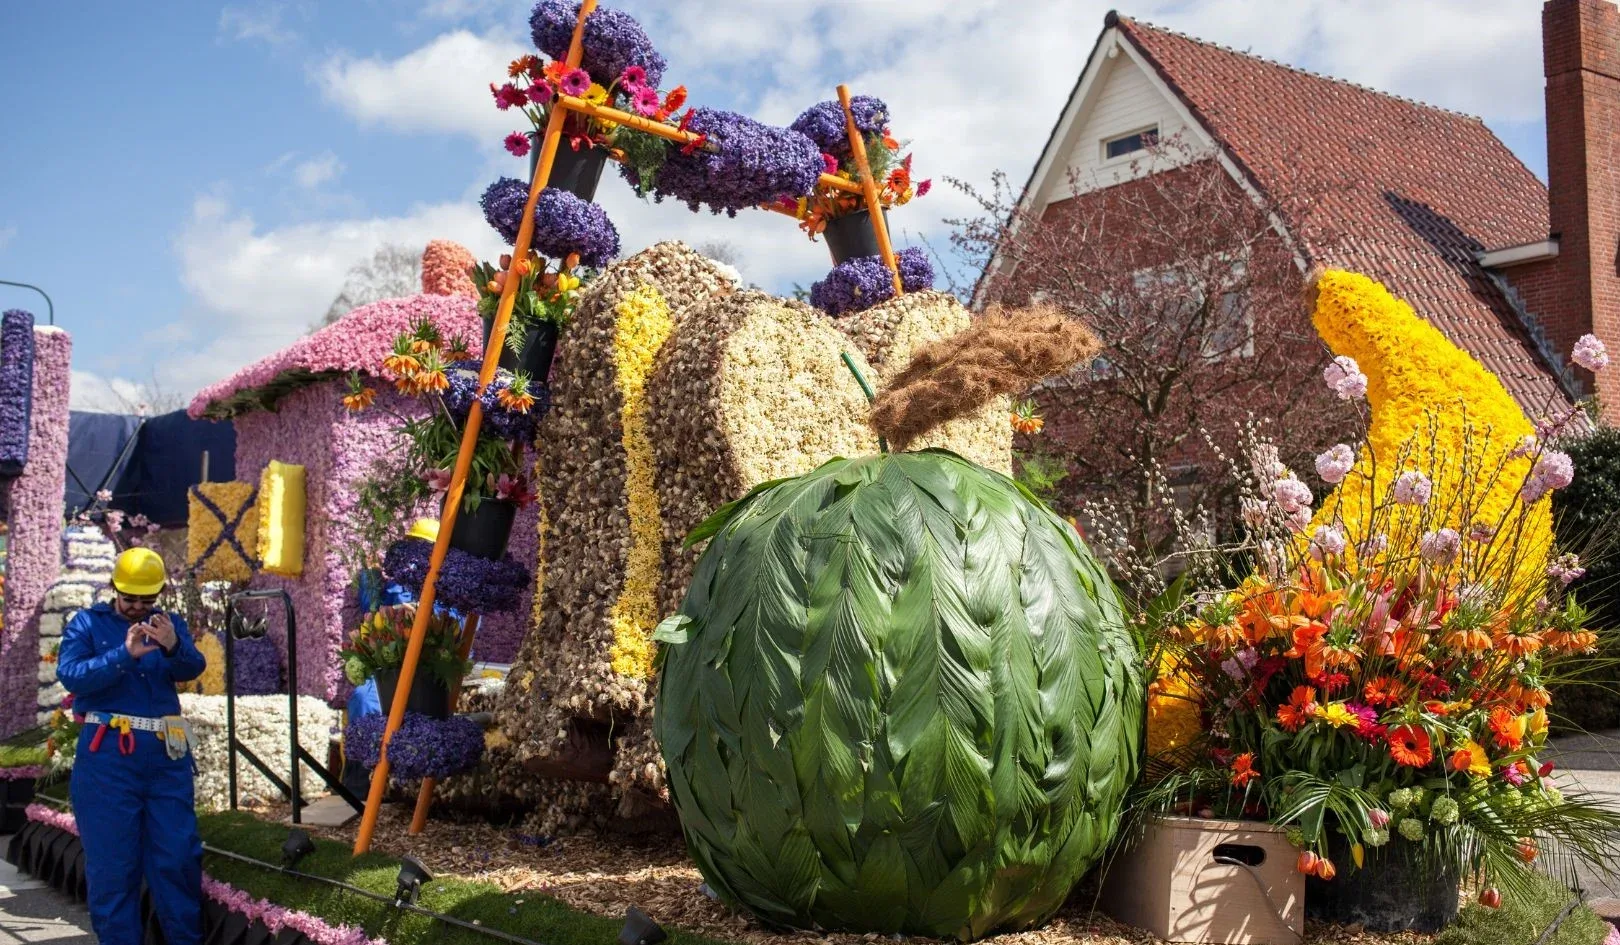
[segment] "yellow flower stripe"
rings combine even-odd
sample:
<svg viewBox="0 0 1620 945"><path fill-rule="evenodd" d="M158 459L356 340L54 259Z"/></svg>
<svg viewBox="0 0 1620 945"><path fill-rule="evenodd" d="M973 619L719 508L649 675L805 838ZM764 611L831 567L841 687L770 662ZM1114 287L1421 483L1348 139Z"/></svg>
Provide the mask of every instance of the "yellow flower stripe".
<svg viewBox="0 0 1620 945"><path fill-rule="evenodd" d="M613 672L638 679L651 676L654 651L651 635L658 621L656 595L661 568L662 520L655 480L656 460L649 432L646 386L657 354L674 329L669 306L657 289L645 283L617 305L613 353L616 385L622 401L622 442L626 457L626 487L631 537L624 588L609 613L614 639L610 654Z"/></svg>
<svg viewBox="0 0 1620 945"><path fill-rule="evenodd" d="M223 541L204 559L204 554L226 526L194 493L188 496L187 564L198 570L198 580L213 581L246 582L253 577L254 561L237 553L229 541ZM253 500L256 490L255 484L247 482L215 482L199 484L195 490L219 508L228 520L234 519L241 510ZM235 537L249 557L256 554L258 545L258 515L256 510L248 510L235 530Z"/></svg>
<svg viewBox="0 0 1620 945"><path fill-rule="evenodd" d="M1165 653L1160 658L1160 674L1149 690L1147 728L1147 753L1149 757L1162 757L1193 742L1202 732L1199 697L1193 682L1193 671L1176 655Z"/></svg>
<svg viewBox="0 0 1620 945"><path fill-rule="evenodd" d="M1472 520L1494 526L1517 521L1520 488L1531 466L1527 458L1503 460L1534 427L1497 377L1374 280L1353 272L1329 271L1320 276L1313 323L1334 354L1355 358L1366 377L1370 417L1366 440L1354 469L1320 508L1313 526L1340 517L1353 541L1365 537L1363 523L1383 501L1401 470L1396 462L1405 450L1409 458L1404 468L1416 468L1433 479L1433 506L1449 510L1447 520L1432 519L1432 528L1444 523L1466 535L1472 522L1459 520L1465 513L1453 499L1462 489L1471 493ZM1540 578L1551 543L1549 501L1543 498L1530 509L1520 531L1519 579ZM1403 506L1395 519L1398 527L1415 518L1419 510Z"/></svg>

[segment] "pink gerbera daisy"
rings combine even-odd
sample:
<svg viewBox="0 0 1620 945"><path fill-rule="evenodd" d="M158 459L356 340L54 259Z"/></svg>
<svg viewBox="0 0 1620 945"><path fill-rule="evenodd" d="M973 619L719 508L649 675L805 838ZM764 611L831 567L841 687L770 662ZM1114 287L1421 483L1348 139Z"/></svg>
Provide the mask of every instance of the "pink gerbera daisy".
<svg viewBox="0 0 1620 945"><path fill-rule="evenodd" d="M591 83L590 75L583 69L575 69L564 76L560 84L560 89L563 94L576 97L584 94L589 90Z"/></svg>

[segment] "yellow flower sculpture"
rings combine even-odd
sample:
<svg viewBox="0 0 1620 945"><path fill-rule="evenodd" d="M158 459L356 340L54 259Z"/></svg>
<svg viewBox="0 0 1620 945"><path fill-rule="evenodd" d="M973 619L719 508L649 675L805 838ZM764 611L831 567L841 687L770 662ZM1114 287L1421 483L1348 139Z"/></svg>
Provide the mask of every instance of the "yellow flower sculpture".
<svg viewBox="0 0 1620 945"><path fill-rule="evenodd" d="M1179 657L1167 653L1160 659L1160 675L1149 687L1147 729L1147 753L1149 757L1163 757L1191 744L1201 733L1200 705L1190 670L1183 667Z"/></svg>
<svg viewBox="0 0 1620 945"><path fill-rule="evenodd" d="M613 353L617 385L622 403L622 441L626 456L626 488L631 539L624 586L610 613L614 639L610 654L612 670L621 675L644 679L651 676L654 651L651 635L658 621L656 593L662 565L662 520L655 479L656 460L649 432L646 386L656 355L675 327L666 299L651 285L643 285L618 304Z"/></svg>
<svg viewBox="0 0 1620 945"><path fill-rule="evenodd" d="M1354 468L1318 510L1311 529L1339 517L1353 541L1368 537L1367 523L1389 494L1398 475L1416 469L1432 480L1434 499L1429 509L1401 506L1391 524L1395 529L1425 513L1430 527L1448 526L1466 534L1472 525L1509 526L1520 521L1519 491L1530 469L1530 460L1511 453L1535 429L1498 378L1376 281L1357 273L1329 270L1319 277L1313 323L1335 355L1353 357L1366 377L1370 416L1366 439ZM1541 578L1552 539L1548 499L1541 499L1524 514L1519 548L1526 550L1514 566L1520 579ZM1504 561L1489 570L1499 577Z"/></svg>

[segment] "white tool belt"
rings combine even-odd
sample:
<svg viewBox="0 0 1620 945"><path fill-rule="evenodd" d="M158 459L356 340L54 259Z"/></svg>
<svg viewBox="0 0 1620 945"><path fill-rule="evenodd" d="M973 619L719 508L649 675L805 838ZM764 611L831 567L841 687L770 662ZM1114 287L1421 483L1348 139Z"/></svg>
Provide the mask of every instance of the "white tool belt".
<svg viewBox="0 0 1620 945"><path fill-rule="evenodd" d="M123 719L127 720L131 729L158 733L164 732L167 727L163 719L141 717L108 712L92 711L84 714L86 723L94 725L108 725L115 728L114 719Z"/></svg>

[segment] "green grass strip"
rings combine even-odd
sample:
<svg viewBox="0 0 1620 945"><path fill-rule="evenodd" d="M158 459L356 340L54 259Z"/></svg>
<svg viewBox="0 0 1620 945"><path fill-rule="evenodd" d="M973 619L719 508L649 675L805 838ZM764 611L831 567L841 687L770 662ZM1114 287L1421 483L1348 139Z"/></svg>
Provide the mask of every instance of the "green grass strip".
<svg viewBox="0 0 1620 945"><path fill-rule="evenodd" d="M316 916L333 925L356 925L394 945L488 945L498 940L397 909L341 889L210 854L203 865L209 875L255 897ZM423 887L419 906L548 945L612 945L623 922L586 914L533 890L505 894L493 884L449 877L437 878ZM355 858L346 844L316 839L316 852L299 861L298 870L393 897L400 861L375 851ZM266 822L242 812L198 813L203 841L218 848L273 863L281 861L280 849L290 827ZM672 945L722 945L716 940L668 929Z"/></svg>
<svg viewBox="0 0 1620 945"><path fill-rule="evenodd" d="M1433 945L1534 945L1546 929L1555 921L1574 895L1559 881L1543 874L1536 874L1531 881L1536 891L1532 897L1511 897L1505 894L1501 908L1494 911L1474 903L1462 910L1457 921L1435 939ZM1554 935L1546 940L1546 945L1601 945L1609 929L1606 922L1583 904L1565 918Z"/></svg>

